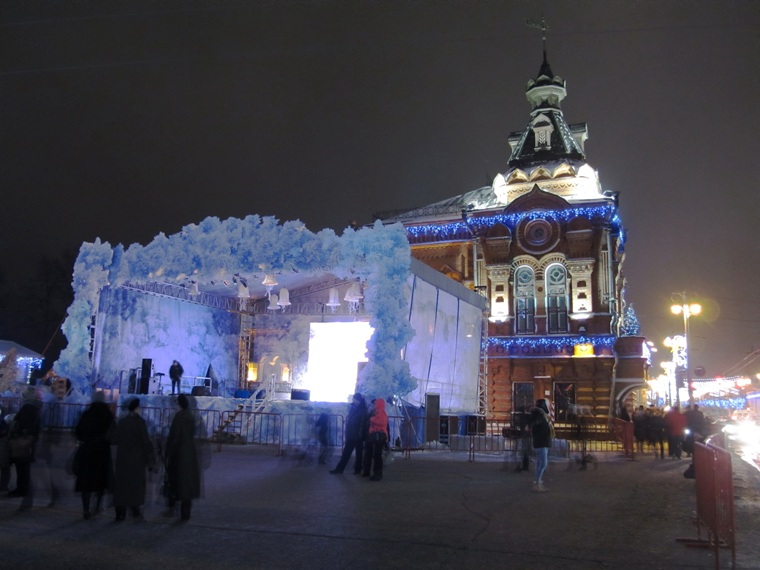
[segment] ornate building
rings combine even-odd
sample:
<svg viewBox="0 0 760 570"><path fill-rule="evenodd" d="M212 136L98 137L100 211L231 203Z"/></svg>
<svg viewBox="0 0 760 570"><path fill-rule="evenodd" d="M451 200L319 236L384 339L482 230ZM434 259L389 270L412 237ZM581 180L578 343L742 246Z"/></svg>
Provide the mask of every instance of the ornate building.
<svg viewBox="0 0 760 570"><path fill-rule="evenodd" d="M631 334L621 321L625 310L623 270L625 233L618 215L618 195L602 188L597 172L586 162L584 145L587 138L586 124L567 124L560 106L567 93L564 80L552 73L545 53L537 78L528 83L526 95L532 107L526 129L509 134L511 153L506 171L497 175L491 185L422 208L383 216L384 220L403 222L415 258L485 296L489 302L484 327L480 374L481 412L490 418L508 418L544 396L551 401L557 421L567 420L582 412L602 423L612 414L629 391L644 384L648 363L644 339Z"/></svg>

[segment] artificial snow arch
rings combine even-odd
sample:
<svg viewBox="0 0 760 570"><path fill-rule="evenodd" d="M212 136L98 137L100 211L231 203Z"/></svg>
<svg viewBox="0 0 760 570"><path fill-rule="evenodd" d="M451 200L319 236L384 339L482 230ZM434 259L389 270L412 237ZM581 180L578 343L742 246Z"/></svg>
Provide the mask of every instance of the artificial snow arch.
<svg viewBox="0 0 760 570"><path fill-rule="evenodd" d="M199 287L235 287L235 291L248 291L248 284L259 283L268 275L308 275L327 273L341 279L362 281L363 301L373 333L367 345L367 364L360 370L358 387L363 393L378 397L402 396L415 388L416 382L410 374L408 365L401 357L401 351L414 334L408 320L407 282L411 256L404 228L399 224L385 226L378 221L371 227L346 229L341 237L329 228L313 234L299 220L280 223L276 218L252 216L241 219L208 217L200 223L187 225L178 233L168 236L162 233L146 246L134 244L125 249L121 244L114 247L100 240L82 245L73 271L74 299L62 328L69 342L55 366L58 373L71 379L73 386L83 393L113 380L102 376L93 360L97 358L96 333L99 329L103 297L115 291L148 291L157 284L186 290L189 296ZM161 323L142 322L134 324L147 330L144 334L160 336ZM134 316L134 303L126 303L118 309L123 323ZM150 321L155 315L143 311L142 321ZM197 351L203 350L202 343L197 341ZM222 342L215 350L225 350Z"/></svg>

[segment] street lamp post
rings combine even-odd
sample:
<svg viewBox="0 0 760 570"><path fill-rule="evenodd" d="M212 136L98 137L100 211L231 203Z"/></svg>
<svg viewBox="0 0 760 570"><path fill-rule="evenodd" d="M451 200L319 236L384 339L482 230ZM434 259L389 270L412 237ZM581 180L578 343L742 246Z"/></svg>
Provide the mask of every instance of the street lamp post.
<svg viewBox="0 0 760 570"><path fill-rule="evenodd" d="M668 404L680 407L680 395L678 381L678 369L685 369L685 339L683 335L676 335L673 337L666 337L663 344L670 349L672 354L672 361L660 363L665 371L668 379ZM675 397L673 400L673 392L675 392Z"/></svg>
<svg viewBox="0 0 760 570"><path fill-rule="evenodd" d="M684 348L686 380L689 399L689 403L692 407L694 403L692 380L692 375L690 367L689 348L689 320L692 315L699 315L702 309L701 305L694 303L689 304L687 301L687 296L685 292L674 294L679 297L682 303L672 305L671 310L673 314L679 315L683 315L684 337Z"/></svg>

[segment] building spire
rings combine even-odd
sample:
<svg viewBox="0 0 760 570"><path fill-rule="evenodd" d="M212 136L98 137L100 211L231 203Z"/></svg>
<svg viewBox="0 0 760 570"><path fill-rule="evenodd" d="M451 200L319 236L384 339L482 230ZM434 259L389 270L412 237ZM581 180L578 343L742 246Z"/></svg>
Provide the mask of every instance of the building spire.
<svg viewBox="0 0 760 570"><path fill-rule="evenodd" d="M553 73L548 62L546 47L546 36L549 29L542 14L540 21L527 20L527 25L541 31L543 46L543 59L537 77L528 81L526 91L526 97L532 107L529 124L519 138L515 137L515 144L510 140L512 151L509 163L511 167L522 167L533 164L544 163L553 160L585 160L582 144L585 139L585 131L576 133L565 121L560 104L567 94L565 82L561 77Z"/></svg>
<svg viewBox="0 0 760 570"><path fill-rule="evenodd" d="M544 61L545 63L547 61L546 52L546 32L551 29L546 23L543 13L542 13L540 21L532 19L528 19L526 22L527 26L540 30L542 35L542 45L543 49Z"/></svg>

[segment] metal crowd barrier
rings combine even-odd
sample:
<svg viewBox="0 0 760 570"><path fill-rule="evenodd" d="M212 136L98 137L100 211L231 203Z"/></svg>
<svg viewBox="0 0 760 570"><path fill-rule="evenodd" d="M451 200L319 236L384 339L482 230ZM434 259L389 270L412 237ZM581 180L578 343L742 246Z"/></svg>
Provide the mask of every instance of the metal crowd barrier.
<svg viewBox="0 0 760 570"><path fill-rule="evenodd" d="M85 411L89 404L54 402L47 402L42 405L41 414L41 424L43 429L56 430L73 430L76 426L81 415Z"/></svg>
<svg viewBox="0 0 760 570"><path fill-rule="evenodd" d="M443 415L432 418L410 415L391 415L389 419L389 448L410 457L413 451L467 451L472 461L475 454L515 454L521 451L524 444L521 433L510 419L486 419L480 416L461 416ZM318 440L315 424L318 414L282 414L236 410L222 412L215 410L193 410L197 417L197 438L216 442L219 451L224 443L246 443L276 447L278 456L285 447L301 447ZM614 429L599 424L555 423L557 435L551 450L552 455L567 455L576 452L620 451L621 443L624 449L633 454L632 426L616 419ZM81 403L45 402L42 409L43 429L73 431L80 416L89 404ZM141 407L141 413L147 424L150 436L158 441L167 437L172 420L177 410L173 407ZM328 425L328 441L330 447L342 447L344 443L344 416L332 413ZM4 414L15 413L21 406L21 397L6 397L0 399ZM127 412L111 404L118 417ZM615 439L613 432L620 434L619 441ZM630 437L626 436L630 427Z"/></svg>
<svg viewBox="0 0 760 570"><path fill-rule="evenodd" d="M53 401L41 403L40 417L42 429L50 431L74 431L81 415L89 407L90 403L72 403ZM177 410L175 407L144 407L140 406L140 413L145 420L151 437L156 438L165 438L168 434L172 419ZM210 440L216 438L216 430L220 423L220 412L216 410L202 410L196 409L192 411L196 417L196 437L203 440ZM18 397L5 397L0 399L3 414L16 413L22 404L22 399ZM116 403L109 403L110 407L116 420L127 413L124 408L117 408Z"/></svg>
<svg viewBox="0 0 760 570"><path fill-rule="evenodd" d="M223 443L248 443L262 445L276 446L278 456L282 451L283 415L276 413L267 413L236 410L222 412L219 423L216 428L216 434L219 451Z"/></svg>
<svg viewBox="0 0 760 570"><path fill-rule="evenodd" d="M706 444L695 442L693 456L695 475L697 507L697 539L677 539L689 546L713 549L716 570L720 570L720 548L727 548L731 550L731 568L736 568L736 556L733 482L731 458L730 452L710 443ZM701 533L702 525L707 528L707 538L702 540Z"/></svg>
<svg viewBox="0 0 760 570"><path fill-rule="evenodd" d="M22 399L17 396L6 397L0 397L0 407L2 410L3 418L9 414L15 414L20 408Z"/></svg>
<svg viewBox="0 0 760 570"><path fill-rule="evenodd" d="M429 425L428 418L423 416L417 417L389 416L391 447L409 457L413 451L467 451L471 462L475 459L475 454L518 454L525 444L522 433L511 419L489 419L473 416L467 416L464 423L460 417L443 415L433 421L439 421L438 429L435 434L425 433L425 426ZM571 423L564 422L555 424L556 438L552 443L551 454L569 457L571 453L614 452L624 448L624 442L615 438L614 433L610 426L583 422ZM630 429L629 446L632 454L633 446L633 435L631 422Z"/></svg>

